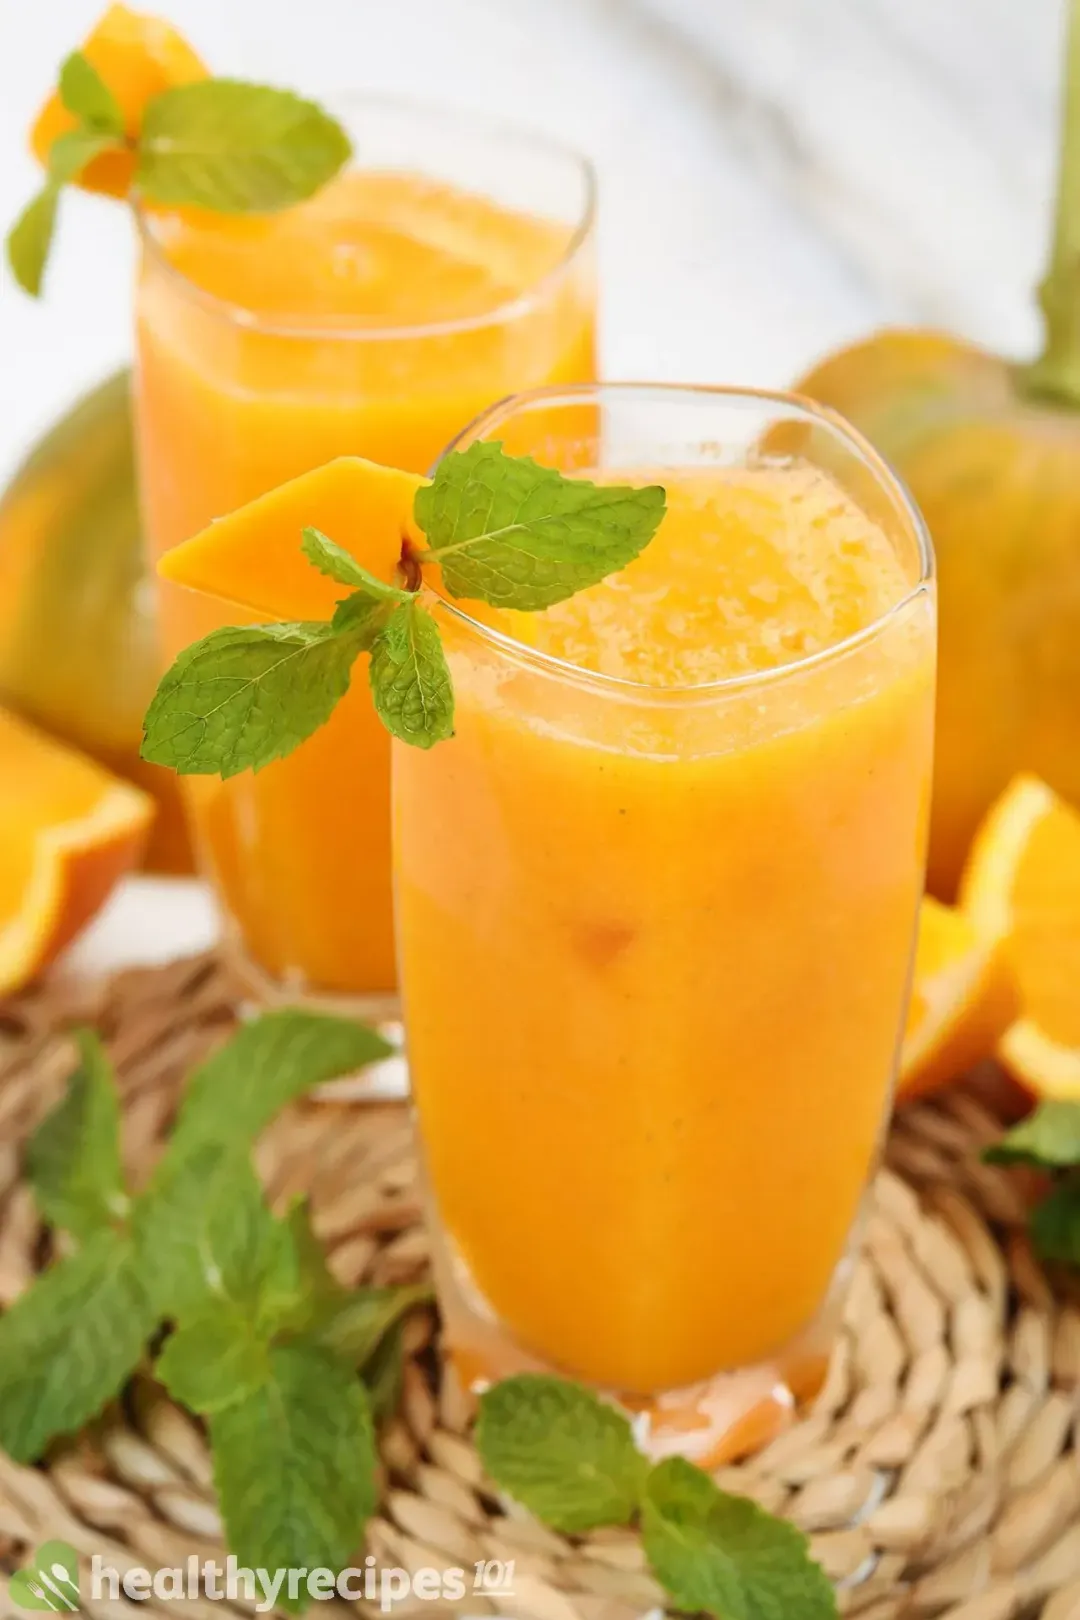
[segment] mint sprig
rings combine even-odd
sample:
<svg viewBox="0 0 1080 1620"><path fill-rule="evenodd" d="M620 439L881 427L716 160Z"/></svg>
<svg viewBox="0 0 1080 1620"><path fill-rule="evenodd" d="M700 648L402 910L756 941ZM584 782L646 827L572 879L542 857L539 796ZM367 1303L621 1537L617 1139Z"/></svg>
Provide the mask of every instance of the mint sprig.
<svg viewBox="0 0 1080 1620"><path fill-rule="evenodd" d="M135 185L140 198L160 206L192 206L223 213L274 212L307 199L333 177L351 156L351 144L342 126L317 105L291 92L226 78L208 78L166 89L147 103L136 145Z"/></svg>
<svg viewBox="0 0 1080 1620"><path fill-rule="evenodd" d="M218 774L224 779L247 770L257 770L291 752L325 723L349 687L353 663L365 644L363 631L354 626L336 630L325 622L223 627L185 649L163 677L145 718L144 759L171 766L180 774Z"/></svg>
<svg viewBox="0 0 1080 1620"><path fill-rule="evenodd" d="M76 1432L120 1392L140 1360L158 1318L145 1286L131 1237L123 1231L99 1230L72 1254L52 1266L0 1316L0 1445L16 1462L33 1462L55 1436Z"/></svg>
<svg viewBox="0 0 1080 1620"><path fill-rule="evenodd" d="M123 137L125 128L122 109L103 78L83 52L75 51L67 57L61 67L58 78L58 89L62 104L87 130L116 137Z"/></svg>
<svg viewBox="0 0 1080 1620"><path fill-rule="evenodd" d="M56 226L59 202L63 187L74 180L84 167L103 152L117 148L123 143L112 134L87 125L65 132L56 139L50 153L47 178L43 187L24 209L9 233L6 245L9 264L17 283L32 296L39 296Z"/></svg>
<svg viewBox="0 0 1080 1620"><path fill-rule="evenodd" d="M679 1609L710 1612L727 1620L834 1620L838 1612L836 1596L822 1568L811 1558L808 1539L795 1526L772 1517L752 1502L720 1490L706 1473L681 1457L651 1467L637 1449L627 1417L583 1386L546 1376L529 1374L508 1379L482 1394L475 1438L486 1471L496 1484L551 1527L574 1534L601 1526L638 1522L651 1569Z"/></svg>
<svg viewBox="0 0 1080 1620"><path fill-rule="evenodd" d="M642 1515L643 1545L652 1570L681 1610L749 1620L831 1620L838 1612L836 1594L823 1569L810 1557L808 1538L792 1524L771 1515L750 1500L721 1491L706 1473L678 1456L656 1465L646 1483Z"/></svg>
<svg viewBox="0 0 1080 1620"><path fill-rule="evenodd" d="M498 607L535 612L560 602L627 566L653 537L665 511L665 491L659 486L598 485L583 479L571 479L526 457L509 457L496 442L479 441L442 461L431 484L416 491L415 516L429 543L419 560L438 561L446 588L452 596L479 599Z"/></svg>
<svg viewBox="0 0 1080 1620"><path fill-rule="evenodd" d="M539 611L627 566L653 538L665 512L663 488L603 485L563 475L526 457L509 457L500 444L483 442L443 457L432 483L416 492L414 517L428 544L422 552L406 546L400 570L404 583L379 581L340 543L312 528L304 529L300 549L317 570L349 589L328 622L241 627L216 631L183 652L163 679L145 719L143 757L184 774L232 774L286 756L324 723L348 687L352 665L361 654L369 654L368 674L375 710L392 737L425 749L454 735L454 692L440 629L420 589L424 561L437 563L450 593L524 611Z"/></svg>
<svg viewBox="0 0 1080 1620"><path fill-rule="evenodd" d="M81 1061L69 1080L65 1098L41 1125L28 1147L27 1167L39 1208L50 1223L84 1239L109 1228L127 1215L130 1205L121 1168L119 1106L112 1070L101 1042L92 1031L82 1030L74 1034Z"/></svg>
<svg viewBox="0 0 1080 1620"><path fill-rule="evenodd" d="M1008 1131L1001 1140L985 1150L984 1157L987 1162L1003 1165L1023 1164L1051 1171L1080 1166L1080 1103L1053 1099L1041 1102L1033 1112Z"/></svg>
<svg viewBox="0 0 1080 1620"><path fill-rule="evenodd" d="M1032 1113L1009 1130L1000 1141L983 1150L984 1161L1003 1166L1020 1166L1044 1172L1053 1181L1050 1190L1035 1200L1028 1218L1028 1231L1035 1250L1044 1261L1080 1267L1080 1103L1051 1098L1039 1104Z"/></svg>
<svg viewBox="0 0 1080 1620"><path fill-rule="evenodd" d="M94 158L109 150L127 152L132 160L133 192L140 201L161 207L195 207L223 213L273 212L305 201L336 175L351 156L351 143L341 124L315 103L288 91L226 78L206 78L166 89L147 101L138 133L127 134L122 110L105 80L82 52L74 52L63 62L57 82L62 103L78 124L56 138L48 155L46 184L20 215L7 238L8 260L17 283L33 296L39 295L55 228L60 191L77 178Z"/></svg>
<svg viewBox="0 0 1080 1620"><path fill-rule="evenodd" d="M154 1371L175 1397L207 1420L229 1546L244 1563L270 1567L343 1566L354 1553L375 1500L376 1457L369 1398L362 1380L371 1377L380 1404L387 1391L386 1342L407 1310L430 1297L427 1288L346 1290L333 1279L301 1203L279 1218L269 1208L250 1162L251 1142L282 1105L316 1084L388 1054L388 1044L361 1024L302 1011L280 1010L246 1026L193 1073L170 1142L147 1188L134 1196L123 1183L115 1079L101 1043L87 1031L76 1037L81 1058L62 1101L45 1120L27 1148L27 1170L44 1215L78 1242L75 1250L49 1267L0 1319L0 1446L18 1461L33 1462L53 1439L80 1429L114 1398L167 1329Z"/></svg>

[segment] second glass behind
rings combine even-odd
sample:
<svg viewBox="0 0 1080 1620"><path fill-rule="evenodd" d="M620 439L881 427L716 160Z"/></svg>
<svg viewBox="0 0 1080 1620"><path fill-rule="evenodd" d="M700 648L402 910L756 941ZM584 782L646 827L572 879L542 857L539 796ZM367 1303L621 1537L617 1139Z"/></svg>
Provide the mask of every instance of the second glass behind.
<svg viewBox="0 0 1080 1620"><path fill-rule="evenodd" d="M493 400L536 385L590 381L595 375L594 187L590 168L574 154L516 131L410 105L358 98L337 109L353 136L356 166L299 209L260 218L158 214L144 216L137 312L137 434L146 530L153 559L227 512L339 455L361 455L408 471L425 472L451 437ZM395 990L390 871L389 738L374 716L365 682L358 681L329 724L291 758L230 781L188 779L188 804L200 860L218 893L231 943L249 984L266 999L301 992L373 1003ZM237 608L163 584L160 602L164 659L219 626L238 622Z"/></svg>

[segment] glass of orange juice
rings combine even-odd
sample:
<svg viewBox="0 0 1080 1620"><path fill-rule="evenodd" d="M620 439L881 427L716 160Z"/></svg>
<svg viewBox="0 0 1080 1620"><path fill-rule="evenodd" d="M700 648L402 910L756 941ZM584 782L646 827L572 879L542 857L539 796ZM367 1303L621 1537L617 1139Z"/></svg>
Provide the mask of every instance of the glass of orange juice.
<svg viewBox="0 0 1080 1620"><path fill-rule="evenodd" d="M413 1090L429 1184L439 1286L450 1341L467 1376L481 1381L531 1366L578 1377L619 1396L639 1412L650 1446L717 1461L762 1419L767 1430L820 1375L863 1199L889 1108L922 886L931 762L936 622L932 557L925 528L889 469L835 416L794 398L739 391L615 385L539 392L492 408L456 442L498 439L507 451L603 479L664 484L669 508L655 540L624 572L542 613L495 612L435 599L456 689L456 736L426 753L394 742L394 829L398 940Z"/></svg>
<svg viewBox="0 0 1080 1620"><path fill-rule="evenodd" d="M594 184L590 167L574 153L520 132L417 106L361 97L336 108L354 138L355 164L310 202L275 216L250 217L144 212L140 222L142 252L137 304L137 436L146 531L154 559L225 513L340 454L357 454L408 470L425 471L450 436L493 400L531 385L588 381L595 376ZM354 1000L371 1012L395 989L389 842L389 742L359 681L327 727L291 758L233 780L189 780L188 804L201 860L220 898L230 944L249 984L265 998L301 993ZM218 626L238 622L237 607L163 584L160 605L165 659Z"/></svg>

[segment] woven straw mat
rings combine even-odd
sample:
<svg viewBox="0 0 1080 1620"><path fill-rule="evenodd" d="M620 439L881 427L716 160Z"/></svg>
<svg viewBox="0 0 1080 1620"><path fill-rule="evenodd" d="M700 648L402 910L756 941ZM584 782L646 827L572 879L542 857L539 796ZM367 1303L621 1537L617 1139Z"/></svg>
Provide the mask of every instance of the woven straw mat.
<svg viewBox="0 0 1080 1620"><path fill-rule="evenodd" d="M892 1128L886 1165L877 1176L865 1244L828 1380L816 1403L762 1453L718 1472L718 1482L786 1515L810 1534L815 1554L840 1586L842 1612L868 1620L947 1616L953 1620L1080 1620L1080 1290L1040 1269L1023 1234L1024 1203L1018 1175L980 1164L978 1148L1000 1134L1000 1122L972 1092L961 1089L904 1111ZM664 1605L631 1531L603 1531L573 1541L553 1533L494 1496L468 1438L469 1405L439 1357L435 1317L420 1311L409 1319L402 1407L380 1435L385 1489L365 1549L384 1565L443 1568L489 1558L515 1560L514 1599L468 1598L469 1614L508 1614L524 1620L632 1620ZM107 1039L122 1080L128 1166L144 1176L171 1118L182 1076L234 1023L235 990L213 956L91 984L48 982L0 1006L0 1308L18 1296L49 1252L30 1192L21 1178L21 1143L59 1094L74 1057L64 1028L92 1021ZM86 1437L59 1449L41 1468L19 1468L0 1452L0 1567L14 1568L42 1541L55 1536L118 1567L165 1568L223 1552L208 1455L201 1429L154 1385L141 1379ZM320 1102L294 1107L264 1136L256 1158L274 1200L310 1190L315 1225L343 1282L400 1283L423 1275L428 1261L407 1115L402 1105ZM84 1600L104 1620L159 1615L169 1603ZM229 1620L246 1606L189 1598L191 1620ZM339 1620L352 1605L334 1599L316 1607Z"/></svg>

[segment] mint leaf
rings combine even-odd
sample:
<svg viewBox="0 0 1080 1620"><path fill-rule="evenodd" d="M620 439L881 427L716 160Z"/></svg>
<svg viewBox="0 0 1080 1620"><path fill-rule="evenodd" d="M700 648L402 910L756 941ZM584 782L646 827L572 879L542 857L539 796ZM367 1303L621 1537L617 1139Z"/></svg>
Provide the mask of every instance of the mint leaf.
<svg viewBox="0 0 1080 1620"><path fill-rule="evenodd" d="M1034 1112L1009 1131L1000 1142L985 1150L983 1157L988 1162L1002 1164L1026 1164L1049 1169L1066 1168L1080 1164L1080 1103L1066 1101L1050 1100L1041 1103Z"/></svg>
<svg viewBox="0 0 1080 1620"><path fill-rule="evenodd" d="M81 1061L70 1077L65 1098L43 1121L27 1147L27 1169L38 1206L49 1223L84 1239L126 1215L129 1205L121 1168L119 1103L111 1063L98 1037L89 1029L74 1033Z"/></svg>
<svg viewBox="0 0 1080 1620"><path fill-rule="evenodd" d="M317 1334L317 1342L336 1356L360 1368L364 1368L390 1330L416 1305L430 1302L433 1298L432 1288L426 1283L393 1287L362 1288L346 1293L338 1309L324 1323Z"/></svg>
<svg viewBox="0 0 1080 1620"><path fill-rule="evenodd" d="M287 1239L281 1248L278 1265L265 1281L263 1291L264 1310L275 1319L295 1327L307 1328L332 1318L350 1296L330 1271L325 1250L312 1229L309 1200L303 1197L292 1204L283 1221Z"/></svg>
<svg viewBox="0 0 1080 1620"><path fill-rule="evenodd" d="M571 479L526 457L510 457L498 443L479 442L442 458L431 484L416 491L415 518L427 537L429 556L439 562L446 587L453 596L477 598L499 607L536 611L565 599L628 565L653 537L665 512L665 491L658 486L636 487L594 484L582 479Z"/></svg>
<svg viewBox="0 0 1080 1620"><path fill-rule="evenodd" d="M199 1143L185 1153L168 1152L133 1210L133 1223L146 1284L161 1315L175 1318L205 1311L215 1302L230 1301L256 1315L264 1278L280 1263L280 1248L289 1235L267 1208L263 1191L246 1153L231 1146Z"/></svg>
<svg viewBox="0 0 1080 1620"><path fill-rule="evenodd" d="M355 634L339 634L322 622L220 628L182 652L162 679L144 720L143 759L174 768L179 774L216 774L226 779L247 769L257 770L291 752L327 720L349 687L352 666L362 647Z"/></svg>
<svg viewBox="0 0 1080 1620"><path fill-rule="evenodd" d="M50 179L25 208L8 234L6 248L9 266L18 285L34 298L40 295L45 266L53 238L60 187Z"/></svg>
<svg viewBox="0 0 1080 1620"><path fill-rule="evenodd" d="M282 209L311 196L337 173L352 154L349 140L341 125L313 103L290 92L229 79L211 78L172 87L155 96L146 107L137 147L136 186L145 200L167 206L193 206L221 212L268 212Z"/></svg>
<svg viewBox="0 0 1080 1620"><path fill-rule="evenodd" d="M409 592L382 581L365 569L342 547L314 527L306 527L303 531L301 549L307 558L318 571L336 581L363 592L372 600L396 602L409 600Z"/></svg>
<svg viewBox="0 0 1080 1620"><path fill-rule="evenodd" d="M369 677L375 708L382 722L394 737L425 749L453 735L453 689L438 626L414 594L407 601L396 606L370 650Z"/></svg>
<svg viewBox="0 0 1080 1620"><path fill-rule="evenodd" d="M122 143L112 136L89 128L79 128L65 132L57 137L50 148L48 164L50 180L60 185L74 181L91 161L103 152L118 148Z"/></svg>
<svg viewBox="0 0 1080 1620"><path fill-rule="evenodd" d="M248 1315L229 1304L191 1315L169 1338L155 1365L155 1374L175 1399L192 1411L206 1416L250 1397L266 1386L270 1376L270 1347Z"/></svg>
<svg viewBox="0 0 1080 1620"><path fill-rule="evenodd" d="M59 93L62 104L75 118L95 131L117 137L124 136L124 117L116 98L97 70L83 53L76 51L69 56L62 65L59 76Z"/></svg>
<svg viewBox="0 0 1080 1620"><path fill-rule="evenodd" d="M395 1048L374 1030L352 1019L298 1009L285 1008L269 1012L242 1027L189 1077L174 1130L171 1152L198 1143L249 1145L282 1109L317 1084L354 1072L393 1053Z"/></svg>
<svg viewBox="0 0 1080 1620"><path fill-rule="evenodd" d="M90 161L102 152L121 144L114 135L95 129L83 127L63 133L54 141L49 153L48 177L44 186L25 208L8 234L6 245L8 261L15 280L24 291L35 297L40 295L44 273L55 230L58 204L62 186L76 178Z"/></svg>
<svg viewBox="0 0 1080 1620"><path fill-rule="evenodd" d="M312 1230L307 1200L295 1202L283 1219L276 1222L276 1241L267 1251L266 1262L259 1283L255 1321L265 1335L312 1333L335 1315L349 1296L347 1290L335 1279L328 1266L325 1251Z"/></svg>
<svg viewBox="0 0 1080 1620"><path fill-rule="evenodd" d="M822 1569L811 1559L807 1537L792 1524L774 1517L749 1500L721 1492L703 1471L675 1456L654 1467L647 1480L642 1523L644 1549L654 1572L681 1610L704 1611L733 1620L834 1620L838 1613L836 1594Z"/></svg>
<svg viewBox="0 0 1080 1620"><path fill-rule="evenodd" d="M77 1431L116 1395L137 1365L158 1318L141 1283L132 1240L119 1232L103 1230L93 1234L79 1250L46 1271L0 1318L0 1447L17 1462L33 1462L52 1438Z"/></svg>
<svg viewBox="0 0 1080 1620"><path fill-rule="evenodd" d="M1034 1247L1043 1260L1080 1266L1080 1180L1071 1177L1060 1182L1032 1212L1029 1218L1029 1229Z"/></svg>
<svg viewBox="0 0 1080 1620"><path fill-rule="evenodd" d="M545 1375L522 1374L497 1383L480 1397L475 1439L484 1467L495 1483L553 1529L577 1534L598 1526L627 1524L636 1513L648 1464L636 1448L627 1418L581 1385Z"/></svg>
<svg viewBox="0 0 1080 1620"><path fill-rule="evenodd" d="M379 1424L394 1414L399 1408L403 1389L405 1362L403 1324L399 1322L394 1325L380 1342L362 1371L374 1422Z"/></svg>
<svg viewBox="0 0 1080 1620"><path fill-rule="evenodd" d="M368 1402L360 1380L332 1356L314 1346L299 1343L271 1348L267 1380L246 1397L208 1415L217 1491L230 1550L244 1567L342 1569L359 1549L364 1525L376 1506L376 1447ZM293 1607L305 1608L309 1600L305 1592Z"/></svg>

